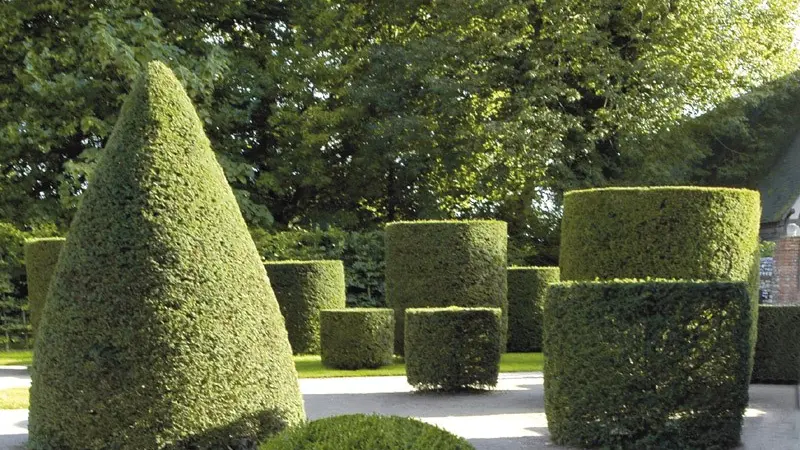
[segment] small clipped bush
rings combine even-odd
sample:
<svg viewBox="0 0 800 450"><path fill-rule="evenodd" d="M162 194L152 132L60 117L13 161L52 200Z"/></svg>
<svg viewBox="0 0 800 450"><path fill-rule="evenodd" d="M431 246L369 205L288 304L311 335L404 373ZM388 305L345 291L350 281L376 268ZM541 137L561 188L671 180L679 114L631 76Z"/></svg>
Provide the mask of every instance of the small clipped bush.
<svg viewBox="0 0 800 450"><path fill-rule="evenodd" d="M437 427L425 423L415 419L406 417L354 414L337 416L320 419L286 430L263 444L259 450L298 450L303 449L360 450L474 450L473 446L465 440Z"/></svg>
<svg viewBox="0 0 800 450"><path fill-rule="evenodd" d="M321 310L321 358L322 364L328 367L339 369L353 370L367 368L377 368L392 363L394 342L394 310L386 308L351 308L347 309Z"/></svg>
<svg viewBox="0 0 800 450"><path fill-rule="evenodd" d="M739 444L743 414L748 403L750 304L746 282L634 281L608 281L558 283L550 286L544 312L544 377L545 407L550 435L557 444L590 447L630 449L653 448L727 448Z"/></svg>
<svg viewBox="0 0 800 450"><path fill-rule="evenodd" d="M35 336L46 299L51 279L57 263L59 254L65 239L56 237L54 238L46 238L30 239L25 241L25 262L27 277L28 295L32 329Z"/></svg>
<svg viewBox="0 0 800 450"><path fill-rule="evenodd" d="M800 305L774 306L761 305L759 309L758 328L758 338L756 346L755 361L752 378L753 382L788 383L800 383Z"/></svg>
<svg viewBox="0 0 800 450"><path fill-rule="evenodd" d="M507 324L507 227L504 221L420 221L415 222L396 222L386 225L386 286L387 304L395 310L396 327L395 336L395 353L403 355L405 309L410 308L460 306L465 307L497 307L502 309L501 334L504 349Z"/></svg>
<svg viewBox="0 0 800 450"><path fill-rule="evenodd" d="M498 379L501 348L501 312L499 308L468 308L450 307L448 308L411 308L406 310L405 346L406 350L405 360L408 383L420 390L455 390L494 387Z"/></svg>
<svg viewBox="0 0 800 450"><path fill-rule="evenodd" d="M265 267L285 320L290 343L294 354L318 354L320 350L320 310L325 309L345 308L346 299L343 262L336 260L319 260L317 261L298 261L266 262Z"/></svg>
<svg viewBox="0 0 800 450"><path fill-rule="evenodd" d="M559 267L508 267L508 332L507 351L512 352L540 352L542 345L542 313L548 284L559 281Z"/></svg>
<svg viewBox="0 0 800 450"><path fill-rule="evenodd" d="M33 450L68 449L249 449L286 427L302 423L306 419L284 322L264 269L232 191L204 133L202 124L181 84L165 65L149 62L127 98L113 132L84 192L56 267L35 344L30 395L29 448Z"/></svg>

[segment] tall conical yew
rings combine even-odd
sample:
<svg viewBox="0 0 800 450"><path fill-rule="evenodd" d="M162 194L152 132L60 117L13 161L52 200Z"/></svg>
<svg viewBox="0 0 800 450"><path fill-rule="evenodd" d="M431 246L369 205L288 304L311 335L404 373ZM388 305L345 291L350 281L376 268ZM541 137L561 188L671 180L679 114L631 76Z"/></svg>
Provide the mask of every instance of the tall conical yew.
<svg viewBox="0 0 800 450"><path fill-rule="evenodd" d="M199 449L251 448L262 438L305 419L285 325L263 267L234 198L189 98L170 70L161 63L150 63L130 94L78 210L54 276L35 347L30 405L30 448L37 449Z"/></svg>

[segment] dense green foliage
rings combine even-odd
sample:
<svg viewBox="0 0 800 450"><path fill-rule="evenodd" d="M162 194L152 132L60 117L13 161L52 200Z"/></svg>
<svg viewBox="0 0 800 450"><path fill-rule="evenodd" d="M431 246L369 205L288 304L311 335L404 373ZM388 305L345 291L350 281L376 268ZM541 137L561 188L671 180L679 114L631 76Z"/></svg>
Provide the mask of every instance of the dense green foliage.
<svg viewBox="0 0 800 450"><path fill-rule="evenodd" d="M779 382L800 383L800 305L774 306L763 305L759 307L758 328L758 336L752 378L753 382Z"/></svg>
<svg viewBox="0 0 800 450"><path fill-rule="evenodd" d="M65 239L61 238L42 238L26 240L24 250L27 279L30 319L33 333L36 333L46 299L51 279L55 270L59 255Z"/></svg>
<svg viewBox="0 0 800 450"><path fill-rule="evenodd" d="M286 323L289 340L294 354L318 354L320 349L320 310L325 309L345 308L345 285L342 261L326 260L315 261L295 261L269 262L265 264L266 271Z"/></svg>
<svg viewBox="0 0 800 450"><path fill-rule="evenodd" d="M486 388L495 386L498 378L502 343L501 320L502 314L499 308L476 307L472 308L449 307L447 308L410 308L406 310L405 345L405 358L408 383L417 389L426 390L458 390L472 388Z"/></svg>
<svg viewBox="0 0 800 450"><path fill-rule="evenodd" d="M353 414L330 417L309 422L304 425L287 430L262 445L259 450L289 450L308 449L331 450L450 450L474 450L474 447L465 440L446 431L415 419L406 417Z"/></svg>
<svg viewBox="0 0 800 450"><path fill-rule="evenodd" d="M352 370L367 368L375 368L391 364L393 359L394 339L394 310L386 308L351 308L335 310L322 310L321 315L321 360L324 365L331 368Z"/></svg>
<svg viewBox="0 0 800 450"><path fill-rule="evenodd" d="M387 304L395 310L396 329L395 334L395 353L403 355L405 308L460 306L467 307L481 306L502 308L501 334L503 350L505 346L507 326L507 240L506 223L499 221L419 221L415 222L396 222L386 225L386 284Z"/></svg>
<svg viewBox="0 0 800 450"><path fill-rule="evenodd" d="M748 400L751 305L746 284L741 282L644 281L623 280L618 281L572 282L554 284L550 288L544 312L544 338L545 360L544 375L545 409L551 436L557 444L626 449L657 448L679 449L692 448L729 448L739 444L743 416Z"/></svg>
<svg viewBox="0 0 800 450"><path fill-rule="evenodd" d="M150 63L126 100L110 140L81 203L60 256L35 343L29 416L30 449L71 448L75 449L126 448L195 449L250 448L269 435L303 421L304 411L284 322L262 264L233 195L204 134L200 120L183 88L169 69L161 63Z"/></svg>
<svg viewBox="0 0 800 450"><path fill-rule="evenodd" d="M509 267L507 272L508 286L508 328L507 351L512 352L537 352L542 350L542 315L548 284L559 282L559 267Z"/></svg>

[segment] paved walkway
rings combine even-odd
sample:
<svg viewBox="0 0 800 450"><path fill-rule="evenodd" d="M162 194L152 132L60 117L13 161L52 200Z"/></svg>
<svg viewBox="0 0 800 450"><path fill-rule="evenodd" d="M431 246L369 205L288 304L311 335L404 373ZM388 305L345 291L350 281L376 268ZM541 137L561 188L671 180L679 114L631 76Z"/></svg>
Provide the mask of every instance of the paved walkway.
<svg viewBox="0 0 800 450"><path fill-rule="evenodd" d="M482 393L446 394L413 392L403 377L301 379L300 384L309 418L314 419L335 415L353 413L375 413L417 417L426 422L437 425L470 440L478 450L563 449L550 443L544 411L542 374L530 373L502 374L496 390ZM742 448L748 450L800 450L800 410L794 408L793 390L792 386L752 385L750 391L751 401L745 419ZM22 449L27 439L27 410L0 411L0 449ZM7 371L0 369L0 389L19 383L26 385L27 376L11 381Z"/></svg>

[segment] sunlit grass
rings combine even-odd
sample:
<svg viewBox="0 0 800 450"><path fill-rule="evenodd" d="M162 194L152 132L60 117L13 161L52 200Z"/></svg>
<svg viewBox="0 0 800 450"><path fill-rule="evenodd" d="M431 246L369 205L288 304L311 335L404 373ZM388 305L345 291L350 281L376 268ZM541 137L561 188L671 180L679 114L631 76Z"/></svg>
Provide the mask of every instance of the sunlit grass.
<svg viewBox="0 0 800 450"><path fill-rule="evenodd" d="M28 409L29 403L29 388L25 387L20 388L12 388L0 390L0 410L17 409Z"/></svg>
<svg viewBox="0 0 800 450"><path fill-rule="evenodd" d="M4 351L0 352L0 366L18 365L27 366L31 366L32 356L32 350L12 350L10 351Z"/></svg>

